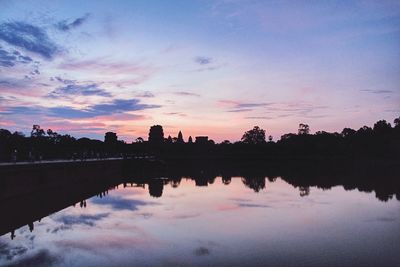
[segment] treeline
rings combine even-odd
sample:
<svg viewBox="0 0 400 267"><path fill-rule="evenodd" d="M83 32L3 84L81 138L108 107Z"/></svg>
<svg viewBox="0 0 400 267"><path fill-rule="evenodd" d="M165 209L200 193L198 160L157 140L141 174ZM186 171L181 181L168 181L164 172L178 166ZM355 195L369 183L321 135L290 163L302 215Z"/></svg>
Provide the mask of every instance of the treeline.
<svg viewBox="0 0 400 267"><path fill-rule="evenodd" d="M36 161L54 159L75 159L100 158L111 157L121 155L121 153L127 153L126 143L122 141L112 139L112 133L107 133L107 138L111 135L111 140L107 139L104 142L99 140L91 139L85 137L78 139L67 134L62 135L49 129L46 131L38 125L33 125L31 133L28 137L20 132L16 132L12 133L5 129L0 129L0 161Z"/></svg>
<svg viewBox="0 0 400 267"><path fill-rule="evenodd" d="M267 136L265 130L256 126L243 134L241 141L233 143L227 140L217 144L206 136L190 137L185 141L181 131L177 137L165 137L162 126L158 125L150 127L148 141L138 137L135 142L129 144L118 139L117 134L112 132L107 132L103 141L86 138L77 139L69 135L61 135L48 128L47 132L38 125L33 125L31 133L28 137L19 132L12 133L5 129L0 129L0 161L11 161L61 159L78 159L116 157L155 156L161 159L198 158L268 159L293 158L330 158L335 157L358 158L400 158L400 118L396 118L393 126L384 120L377 121L372 127L364 126L357 130L346 128L339 132L330 133L323 131L319 131L314 134L310 134L310 127L306 124L300 124L297 133L285 134L275 143L272 136Z"/></svg>

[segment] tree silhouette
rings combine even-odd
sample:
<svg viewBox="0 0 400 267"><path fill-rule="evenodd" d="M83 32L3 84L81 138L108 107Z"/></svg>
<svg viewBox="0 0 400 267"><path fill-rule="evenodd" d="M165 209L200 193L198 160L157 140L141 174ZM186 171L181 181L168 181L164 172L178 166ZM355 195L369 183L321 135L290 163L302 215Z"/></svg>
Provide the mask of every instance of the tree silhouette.
<svg viewBox="0 0 400 267"><path fill-rule="evenodd" d="M308 196L310 193L310 188L307 186L300 186L299 188L299 192L301 197Z"/></svg>
<svg viewBox="0 0 400 267"><path fill-rule="evenodd" d="M189 136L188 143L192 144L193 142L192 136Z"/></svg>
<svg viewBox="0 0 400 267"><path fill-rule="evenodd" d="M253 177L242 177L241 179L244 185L252 189L257 193L262 190L265 189L265 177L255 177L251 176Z"/></svg>
<svg viewBox="0 0 400 267"><path fill-rule="evenodd" d="M45 131L42 129L41 129L40 125L33 125L31 133L31 137L43 137L45 135Z"/></svg>
<svg viewBox="0 0 400 267"><path fill-rule="evenodd" d="M394 120L395 129L396 128L400 127L400 117L396 118Z"/></svg>
<svg viewBox="0 0 400 267"><path fill-rule="evenodd" d="M301 123L299 124L298 135L308 135L310 131L309 125Z"/></svg>
<svg viewBox="0 0 400 267"><path fill-rule="evenodd" d="M386 120L380 120L374 124L373 131L377 134L385 134L390 132L392 128L390 123L386 122Z"/></svg>
<svg viewBox="0 0 400 267"><path fill-rule="evenodd" d="M356 133L357 132L353 129L349 128L344 128L341 133L342 137L347 138L355 135Z"/></svg>
<svg viewBox="0 0 400 267"><path fill-rule="evenodd" d="M156 144L160 144L164 142L164 134L163 129L161 125L153 125L155 126L151 126L149 132L149 139L148 139L150 143Z"/></svg>
<svg viewBox="0 0 400 267"><path fill-rule="evenodd" d="M139 138L136 138L135 142L138 143L143 143L144 141L142 137L137 137Z"/></svg>
<svg viewBox="0 0 400 267"><path fill-rule="evenodd" d="M262 129L257 126L254 126L253 129L249 130L250 131L245 132L241 139L242 142L246 144L262 144L266 142L265 140L266 140L265 130Z"/></svg>

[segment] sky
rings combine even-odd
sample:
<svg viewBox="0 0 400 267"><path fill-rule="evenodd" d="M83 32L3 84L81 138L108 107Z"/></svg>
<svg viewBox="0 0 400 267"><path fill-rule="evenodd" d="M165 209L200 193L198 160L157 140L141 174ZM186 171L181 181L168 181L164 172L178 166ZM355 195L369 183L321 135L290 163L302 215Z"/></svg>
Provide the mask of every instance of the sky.
<svg viewBox="0 0 400 267"><path fill-rule="evenodd" d="M216 141L240 139L244 132L257 124L276 140L284 133L297 132L299 123L308 123L312 132L322 130L339 133L344 127L359 128L382 119L391 122L400 115L400 1L276 1L239 0L107 1L16 1L0 0L0 127L29 134L33 124L64 134L101 139L106 131L115 131L120 139L130 142L141 136L147 140L149 127L158 124L163 126L165 135L176 136L181 129L186 140L190 136L207 135Z"/></svg>

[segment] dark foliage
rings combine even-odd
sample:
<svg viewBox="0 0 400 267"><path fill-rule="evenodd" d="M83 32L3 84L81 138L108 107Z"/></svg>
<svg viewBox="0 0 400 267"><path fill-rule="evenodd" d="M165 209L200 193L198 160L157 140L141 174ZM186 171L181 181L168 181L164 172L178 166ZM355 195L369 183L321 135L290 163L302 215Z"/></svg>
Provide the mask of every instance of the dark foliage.
<svg viewBox="0 0 400 267"><path fill-rule="evenodd" d="M87 138L77 139L69 135L61 135L48 128L47 132L38 125L34 125L29 138L18 132L12 133L5 129L0 129L0 161L21 161L28 160L32 161L54 159L77 159L115 157L141 157L152 156L161 159L199 158L220 159L278 159L299 158L320 159L343 158L400 158L400 118L396 118L393 126L384 120L377 121L373 127L364 126L357 130L345 128L339 133L331 133L323 131L318 131L314 134L310 134L310 127L306 124L300 124L298 134L291 133L282 135L277 142L272 142L272 136L268 137L269 142L266 142L266 131L256 126L252 129L244 133L241 142L230 143L229 139L217 144L206 136L196 136L196 142L189 136L188 143L184 141L182 131L175 137L168 136L165 140L162 125L155 125L150 128L148 141L138 138L131 145L119 140L115 132L106 132L104 142Z"/></svg>

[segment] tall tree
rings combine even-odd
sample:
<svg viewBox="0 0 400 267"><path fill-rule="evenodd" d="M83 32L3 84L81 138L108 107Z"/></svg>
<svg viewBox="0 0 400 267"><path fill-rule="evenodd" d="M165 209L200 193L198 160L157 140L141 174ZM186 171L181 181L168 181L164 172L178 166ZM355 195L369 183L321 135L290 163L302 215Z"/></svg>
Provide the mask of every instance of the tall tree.
<svg viewBox="0 0 400 267"><path fill-rule="evenodd" d="M242 142L248 144L262 144L266 142L266 137L265 130L262 129L258 126L254 126L253 129L249 130L250 131L245 132L241 139Z"/></svg>
<svg viewBox="0 0 400 267"><path fill-rule="evenodd" d="M310 133L310 129L308 124L299 123L301 124L299 124L298 135L308 135Z"/></svg>
<svg viewBox="0 0 400 267"><path fill-rule="evenodd" d="M356 130L349 128L344 128L341 133L341 136L345 138L348 138L354 136L356 134Z"/></svg>
<svg viewBox="0 0 400 267"><path fill-rule="evenodd" d="M41 129L40 125L33 125L31 133L31 137L41 137L45 135L45 131L42 129Z"/></svg>
<svg viewBox="0 0 400 267"><path fill-rule="evenodd" d="M400 127L400 117L396 118L394 120L395 129L396 128Z"/></svg>
<svg viewBox="0 0 400 267"><path fill-rule="evenodd" d="M386 122L386 120L380 120L374 124L373 131L377 134L385 134L390 132L392 128L390 123Z"/></svg>

